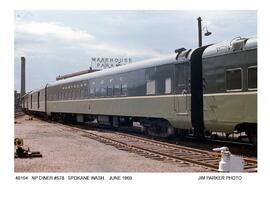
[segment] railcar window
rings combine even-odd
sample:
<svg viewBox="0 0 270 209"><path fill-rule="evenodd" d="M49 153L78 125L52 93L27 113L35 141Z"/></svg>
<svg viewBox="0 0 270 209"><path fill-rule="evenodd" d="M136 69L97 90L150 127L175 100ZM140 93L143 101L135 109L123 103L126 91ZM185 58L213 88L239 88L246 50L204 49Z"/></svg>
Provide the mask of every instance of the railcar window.
<svg viewBox="0 0 270 209"><path fill-rule="evenodd" d="M113 90L112 86L108 86L107 89L107 96L112 96L113 94Z"/></svg>
<svg viewBox="0 0 270 209"><path fill-rule="evenodd" d="M253 67L249 67L248 70L248 89L257 89L257 67L255 66Z"/></svg>
<svg viewBox="0 0 270 209"><path fill-rule="evenodd" d="M79 99L83 97L83 89L79 89L78 94L79 94L78 97Z"/></svg>
<svg viewBox="0 0 270 209"><path fill-rule="evenodd" d="M166 78L165 83L165 94L170 94L171 92L171 78Z"/></svg>
<svg viewBox="0 0 270 209"><path fill-rule="evenodd" d="M104 96L102 97L107 96L107 88L103 87L101 87L101 96Z"/></svg>
<svg viewBox="0 0 270 209"><path fill-rule="evenodd" d="M161 95L163 94L167 94L171 93L172 88L171 86L170 79L173 75L174 65L170 64L166 64L166 65L157 66L156 69L155 76L151 79L150 78L146 80L156 80L155 81L155 85L156 83L155 90L155 94Z"/></svg>
<svg viewBox="0 0 270 209"><path fill-rule="evenodd" d="M182 93L183 91L187 91L189 88L189 78L190 64L188 63L180 63L182 64L177 64L175 70L175 80L174 89L175 93Z"/></svg>
<svg viewBox="0 0 270 209"><path fill-rule="evenodd" d="M146 91L146 95L151 95L155 94L155 80L147 80Z"/></svg>
<svg viewBox="0 0 270 209"><path fill-rule="evenodd" d="M38 92L38 110L40 107L40 92Z"/></svg>
<svg viewBox="0 0 270 209"><path fill-rule="evenodd" d="M83 88L81 92L81 97L79 98L84 98L85 96L85 89Z"/></svg>
<svg viewBox="0 0 270 209"><path fill-rule="evenodd" d="M128 90L127 84L122 84L121 87L121 96L127 96Z"/></svg>
<svg viewBox="0 0 270 209"><path fill-rule="evenodd" d="M86 92L84 88L83 88L81 92L81 98L84 98L85 96L85 92Z"/></svg>
<svg viewBox="0 0 270 209"><path fill-rule="evenodd" d="M74 90L76 89L72 90L72 100L75 100L76 98L76 90Z"/></svg>
<svg viewBox="0 0 270 209"><path fill-rule="evenodd" d="M95 95L96 97L100 96L100 89L101 88L97 87L95 89Z"/></svg>
<svg viewBox="0 0 270 209"><path fill-rule="evenodd" d="M87 98L88 92L87 88L84 88L84 92L83 97L86 98Z"/></svg>
<svg viewBox="0 0 270 209"><path fill-rule="evenodd" d="M113 92L114 97L115 96L119 96L120 94L120 88L119 84L115 84L117 85L114 85Z"/></svg>
<svg viewBox="0 0 270 209"><path fill-rule="evenodd" d="M226 88L228 91L235 90L241 90L242 88L242 72L241 68L236 68L238 69L230 69L226 71Z"/></svg>
<svg viewBox="0 0 270 209"><path fill-rule="evenodd" d="M90 97L93 97L95 94L95 88L90 88Z"/></svg>

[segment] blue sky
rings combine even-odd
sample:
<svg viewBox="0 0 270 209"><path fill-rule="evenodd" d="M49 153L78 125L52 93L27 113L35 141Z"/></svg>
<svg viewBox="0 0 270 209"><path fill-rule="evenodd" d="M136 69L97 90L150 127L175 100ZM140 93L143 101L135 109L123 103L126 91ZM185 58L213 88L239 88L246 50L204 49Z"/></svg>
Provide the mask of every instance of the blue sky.
<svg viewBox="0 0 270 209"><path fill-rule="evenodd" d="M15 89L20 91L20 56L26 56L26 90L29 91L50 82L54 81L56 76L65 74L80 70L88 69L91 64L91 57L132 57L133 62L154 57L165 55L171 53L178 47L193 48L197 47L197 17L201 16L203 20L203 26L207 26L208 30L212 32L212 35L208 37L203 37L203 44L215 43L225 40L230 40L238 36L243 37L257 35L257 12L254 10L232 10L202 11L198 10L190 11L173 10L167 11L154 10L150 11L146 10L97 11L59 11L55 10L47 11L38 10L36 11L15 11L15 18Z"/></svg>

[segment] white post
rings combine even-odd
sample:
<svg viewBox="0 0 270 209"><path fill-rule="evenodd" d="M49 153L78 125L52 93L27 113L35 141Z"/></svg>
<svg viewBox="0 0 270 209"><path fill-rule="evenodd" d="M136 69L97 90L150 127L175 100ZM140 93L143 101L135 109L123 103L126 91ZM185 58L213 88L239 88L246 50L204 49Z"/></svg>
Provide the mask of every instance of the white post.
<svg viewBox="0 0 270 209"><path fill-rule="evenodd" d="M221 147L219 148L214 148L213 151L221 152L221 159L219 163L219 170L217 171L224 172L243 172L244 168L244 162L242 158L238 156L234 155L231 154L228 147Z"/></svg>

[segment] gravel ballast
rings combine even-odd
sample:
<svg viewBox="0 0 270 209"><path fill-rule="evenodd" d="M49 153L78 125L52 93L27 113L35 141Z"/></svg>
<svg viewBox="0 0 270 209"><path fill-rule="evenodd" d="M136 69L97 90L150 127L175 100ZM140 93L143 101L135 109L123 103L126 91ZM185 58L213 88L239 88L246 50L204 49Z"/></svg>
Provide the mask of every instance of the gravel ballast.
<svg viewBox="0 0 270 209"><path fill-rule="evenodd" d="M75 131L69 127L54 123L49 123L33 117L33 120L29 120L29 116L25 115L15 119L15 137L23 138L25 147L29 147L31 151L38 151L42 153L42 158L22 159L15 158L15 172L207 172L208 170L199 166L191 166L183 167L173 162L168 162L156 160L144 157L137 154L126 151L119 150L115 147L98 142L85 136L79 131Z"/></svg>

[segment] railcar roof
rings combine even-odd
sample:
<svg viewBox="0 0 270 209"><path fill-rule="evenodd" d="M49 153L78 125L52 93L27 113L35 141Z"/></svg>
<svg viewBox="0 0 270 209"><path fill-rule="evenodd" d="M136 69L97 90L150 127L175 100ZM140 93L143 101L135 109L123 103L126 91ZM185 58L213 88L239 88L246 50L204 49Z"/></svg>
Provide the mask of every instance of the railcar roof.
<svg viewBox="0 0 270 209"><path fill-rule="evenodd" d="M169 55L156 58L137 62L129 64L122 66L106 69L99 71L91 73L65 79L54 82L49 84L49 86L54 86L72 82L78 82L76 81L86 80L103 76L112 75L120 73L123 73L131 71L138 69L143 69L148 68L153 66L169 64L170 63L175 63L177 62L175 53Z"/></svg>
<svg viewBox="0 0 270 209"><path fill-rule="evenodd" d="M252 37L246 38L242 38L238 37L228 41L229 40L225 41L215 44L214 44L206 48L203 54L203 58L212 57L226 54L233 53L234 51L233 44L238 41L241 40L246 40L246 41L242 50L244 51L245 50L253 49L257 48L257 37L255 36Z"/></svg>

